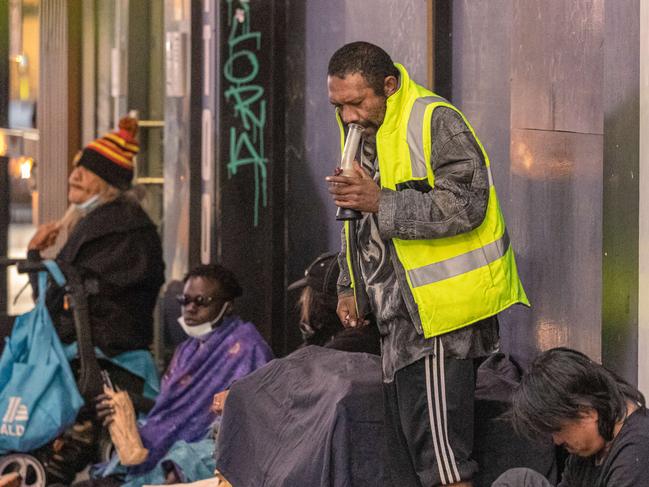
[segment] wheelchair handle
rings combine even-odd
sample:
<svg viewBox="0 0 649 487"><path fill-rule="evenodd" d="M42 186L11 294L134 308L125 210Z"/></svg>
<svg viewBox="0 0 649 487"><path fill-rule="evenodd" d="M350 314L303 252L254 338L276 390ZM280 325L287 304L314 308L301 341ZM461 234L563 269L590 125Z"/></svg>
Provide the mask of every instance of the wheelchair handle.
<svg viewBox="0 0 649 487"><path fill-rule="evenodd" d="M16 266L18 273L34 273L38 272L47 271L46 266L40 261L30 261L26 259L6 258L0 258L0 267Z"/></svg>

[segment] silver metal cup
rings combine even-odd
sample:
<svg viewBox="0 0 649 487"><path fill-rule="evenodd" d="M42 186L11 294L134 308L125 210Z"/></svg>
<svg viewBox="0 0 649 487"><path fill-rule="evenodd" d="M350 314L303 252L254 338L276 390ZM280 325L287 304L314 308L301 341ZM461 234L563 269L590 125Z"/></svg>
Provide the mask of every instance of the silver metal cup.
<svg viewBox="0 0 649 487"><path fill-rule="evenodd" d="M360 125L351 122L348 127L348 131L343 150L341 160L340 167L342 171L341 175L349 177L357 177L353 168L353 164L360 144L362 132L365 129ZM336 216L336 220L353 220L362 218L362 213L353 209L339 207Z"/></svg>

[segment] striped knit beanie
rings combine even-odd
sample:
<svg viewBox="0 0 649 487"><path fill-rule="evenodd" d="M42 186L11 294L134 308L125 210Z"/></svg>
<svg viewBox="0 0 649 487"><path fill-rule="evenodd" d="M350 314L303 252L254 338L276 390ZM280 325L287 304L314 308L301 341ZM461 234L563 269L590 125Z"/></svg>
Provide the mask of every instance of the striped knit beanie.
<svg viewBox="0 0 649 487"><path fill-rule="evenodd" d="M124 190L129 188L133 177L134 170L133 161L134 157L139 151L139 146L135 138L138 128L138 123L136 119L129 117L123 117L119 122L119 131L106 134L88 144L83 150L77 164L87 168L112 186Z"/></svg>

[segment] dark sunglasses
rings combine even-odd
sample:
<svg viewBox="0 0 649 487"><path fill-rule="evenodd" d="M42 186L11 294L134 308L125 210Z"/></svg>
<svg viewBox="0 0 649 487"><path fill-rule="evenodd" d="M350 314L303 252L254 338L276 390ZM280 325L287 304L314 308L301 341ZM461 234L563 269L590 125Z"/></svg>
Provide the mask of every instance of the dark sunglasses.
<svg viewBox="0 0 649 487"><path fill-rule="evenodd" d="M214 303L215 298L209 296L205 296L199 295L195 297L190 297L192 296L181 294L183 295L177 295L176 299L181 306L186 306L192 303L199 307L204 307L209 306L213 301Z"/></svg>

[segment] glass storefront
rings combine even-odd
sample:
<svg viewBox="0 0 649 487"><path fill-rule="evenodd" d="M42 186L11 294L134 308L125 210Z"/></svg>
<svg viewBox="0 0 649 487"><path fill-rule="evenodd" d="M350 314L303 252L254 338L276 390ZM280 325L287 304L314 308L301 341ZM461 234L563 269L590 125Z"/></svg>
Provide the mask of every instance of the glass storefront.
<svg viewBox="0 0 649 487"><path fill-rule="evenodd" d="M28 242L35 229L34 212L35 185L34 172L37 168L36 151L38 140L36 109L39 89L39 16L40 0L10 0L9 5L9 59L4 62L9 62L8 111L7 127L0 127L0 155L5 157L8 173L9 219L7 231L8 249L7 256L18 258L25 256ZM14 267L9 267L7 275L7 312L12 316L32 308L31 289L19 294L27 282L27 276L17 275Z"/></svg>
<svg viewBox="0 0 649 487"><path fill-rule="evenodd" d="M78 107L69 107L81 114L82 145L116 127L118 119L127 112L135 113L141 120L140 136L141 151L136 161L135 184L142 187L143 205L156 224L162 225L163 174L164 90L163 59L164 13L163 2L131 2L127 0L94 0L83 3L84 15L80 20L84 49L80 51L79 68L83 75L81 82L84 95ZM8 173L9 220L2 230L7 236L9 257L20 258L25 256L27 244L40 220L38 216L38 200L48 188L37 188L39 128L36 114L39 89L40 16L41 0L8 0L5 4L8 11L8 61L9 89L1 96L8 96L7 121L0 124L0 154L4 159ZM31 308L31 291L26 289L14 303L27 277L16 275L15 269L9 267L7 279L7 311L11 316ZM110 21L97 23L98 16Z"/></svg>

